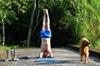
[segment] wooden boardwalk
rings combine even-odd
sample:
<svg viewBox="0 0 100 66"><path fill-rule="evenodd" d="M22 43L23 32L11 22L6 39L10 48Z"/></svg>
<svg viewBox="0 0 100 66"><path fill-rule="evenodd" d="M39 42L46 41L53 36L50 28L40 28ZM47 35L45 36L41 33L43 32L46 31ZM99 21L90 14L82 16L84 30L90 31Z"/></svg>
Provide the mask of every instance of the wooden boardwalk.
<svg viewBox="0 0 100 66"><path fill-rule="evenodd" d="M12 61L4 62L0 62L0 66L100 66L100 59L98 59L94 57L90 57L89 62L88 64L84 64L80 62L80 57L78 52L68 49L54 48L52 50L54 54L54 61L50 62L52 61L44 62L38 62L34 61L36 60L36 56L37 58L40 51L41 50L36 48L34 49L18 49L17 51L18 57L21 59L18 61Z"/></svg>

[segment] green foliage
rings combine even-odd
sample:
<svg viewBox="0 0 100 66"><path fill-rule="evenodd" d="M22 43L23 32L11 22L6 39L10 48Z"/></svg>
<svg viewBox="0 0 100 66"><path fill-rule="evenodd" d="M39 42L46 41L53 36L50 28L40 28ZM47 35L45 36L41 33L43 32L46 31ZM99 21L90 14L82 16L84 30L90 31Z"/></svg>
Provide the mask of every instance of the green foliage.
<svg viewBox="0 0 100 66"><path fill-rule="evenodd" d="M14 11L10 10L11 4L12 3L11 0L6 0L4 1L4 0L0 0L0 22L1 22L5 20L6 22L9 22L10 19L16 19L16 14L14 13ZM11 18L9 19L9 18Z"/></svg>
<svg viewBox="0 0 100 66"><path fill-rule="evenodd" d="M76 3L80 4L77 6L79 7L77 15L78 23L79 23L78 27L79 25L79 35L80 39L84 36L88 38L91 42L91 46L94 47L98 46L99 42L98 40L100 39L99 35L100 37L100 29L99 28L100 24L100 20L99 9L100 7L97 6L100 6L100 1L96 0L91 0L89 1L91 2L87 2L90 0L84 0L85 1L82 0L80 3L79 1Z"/></svg>
<svg viewBox="0 0 100 66"><path fill-rule="evenodd" d="M49 11L51 23L51 29L53 34L52 41L53 44L57 44L52 46L58 46L56 45L62 46L62 44L71 43L78 43L84 35L85 36L91 41L91 46L93 47L100 46L100 12L100 0L36 0L36 6L37 4L35 18L32 19L34 19L33 28L34 29L38 21L38 24L35 33L33 33L31 38L33 43L40 44L40 41L39 32L41 28L41 24L43 16L43 14L42 10L45 8L47 8ZM33 7L34 4L32 0L0 0L0 24L3 21L7 23L11 24L11 27L7 26L7 36L6 40L10 41L8 42L13 42L20 43L21 41L25 41L27 36L27 31L28 29L31 16L31 14ZM37 15L39 12L38 18L37 20Z"/></svg>
<svg viewBox="0 0 100 66"><path fill-rule="evenodd" d="M23 21L20 21L25 19L22 17L24 13L25 14L28 10L28 7L29 9L32 4L30 6L29 2L31 1L25 0L0 0L0 24L2 24L4 21L5 25L4 24L6 31L5 29L6 33L5 33L7 38L6 39L7 41L5 42L8 42L8 40L11 41L13 41L12 37L14 38L16 38L12 36L16 36L14 35L18 36L15 34L17 31L19 31L19 34L21 30L18 30L21 28L18 26L23 25L23 26L20 26L25 28L28 26L24 27L24 24L27 25L24 23L20 23ZM17 24L16 26L12 26L16 24ZM15 33L13 31L14 29L15 31ZM1 27L3 26L0 26L0 28ZM8 35L11 34L13 35ZM0 40L2 41L1 38ZM11 29L13 28L13 30ZM2 30L4 30L3 28ZM2 34L1 32L0 34Z"/></svg>
<svg viewBox="0 0 100 66"><path fill-rule="evenodd" d="M4 20L9 23L14 21L15 20L19 19L18 18L18 16L16 15L23 13L24 13L28 10L29 6L30 8L29 1L21 0L17 1L19 0L0 0L0 21L3 20Z"/></svg>
<svg viewBox="0 0 100 66"><path fill-rule="evenodd" d="M11 47L4 46L0 46L0 50L11 50Z"/></svg>

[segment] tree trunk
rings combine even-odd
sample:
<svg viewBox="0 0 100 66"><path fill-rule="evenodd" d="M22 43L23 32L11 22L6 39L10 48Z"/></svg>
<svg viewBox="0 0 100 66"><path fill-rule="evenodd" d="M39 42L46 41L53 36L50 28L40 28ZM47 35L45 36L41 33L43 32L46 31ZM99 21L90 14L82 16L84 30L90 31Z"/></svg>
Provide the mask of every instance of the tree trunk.
<svg viewBox="0 0 100 66"><path fill-rule="evenodd" d="M4 47L5 44L5 29L4 20L2 20L2 30L3 38L3 42L2 43Z"/></svg>
<svg viewBox="0 0 100 66"><path fill-rule="evenodd" d="M30 23L29 28L27 39L27 47L31 46L30 45L30 41L32 29L33 21L36 8L36 0L34 0L34 5L33 10L31 15L31 19Z"/></svg>
<svg viewBox="0 0 100 66"><path fill-rule="evenodd" d="M34 33L39 23L38 20L40 12L40 11L39 9L36 20L36 25L33 30L32 33Z"/></svg>

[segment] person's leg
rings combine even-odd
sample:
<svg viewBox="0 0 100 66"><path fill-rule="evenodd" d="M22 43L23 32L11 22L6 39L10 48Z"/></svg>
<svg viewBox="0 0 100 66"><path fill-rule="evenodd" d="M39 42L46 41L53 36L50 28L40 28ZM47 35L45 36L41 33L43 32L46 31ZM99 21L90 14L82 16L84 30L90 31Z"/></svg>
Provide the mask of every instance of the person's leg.
<svg viewBox="0 0 100 66"><path fill-rule="evenodd" d="M46 24L45 28L49 31L51 31L50 26L50 19L49 14L47 8L46 10L46 16L45 14L46 20Z"/></svg>
<svg viewBox="0 0 100 66"><path fill-rule="evenodd" d="M45 27L46 23L45 24L46 17L44 13L43 20L42 27L42 31L45 31Z"/></svg>
<svg viewBox="0 0 100 66"><path fill-rule="evenodd" d="M43 23L42 30L46 30L51 31L50 28L50 21L49 14L47 9L43 9L44 13L43 19Z"/></svg>

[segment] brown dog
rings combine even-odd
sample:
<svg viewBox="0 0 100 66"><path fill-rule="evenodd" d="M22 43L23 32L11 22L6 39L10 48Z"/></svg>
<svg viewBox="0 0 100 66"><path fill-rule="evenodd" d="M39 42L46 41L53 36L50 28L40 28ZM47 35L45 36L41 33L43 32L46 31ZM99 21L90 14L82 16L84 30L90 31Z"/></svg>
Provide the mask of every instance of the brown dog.
<svg viewBox="0 0 100 66"><path fill-rule="evenodd" d="M85 63L88 63L89 55L89 45L90 43L88 39L86 38L82 38L82 43L80 49L80 53L81 61Z"/></svg>

